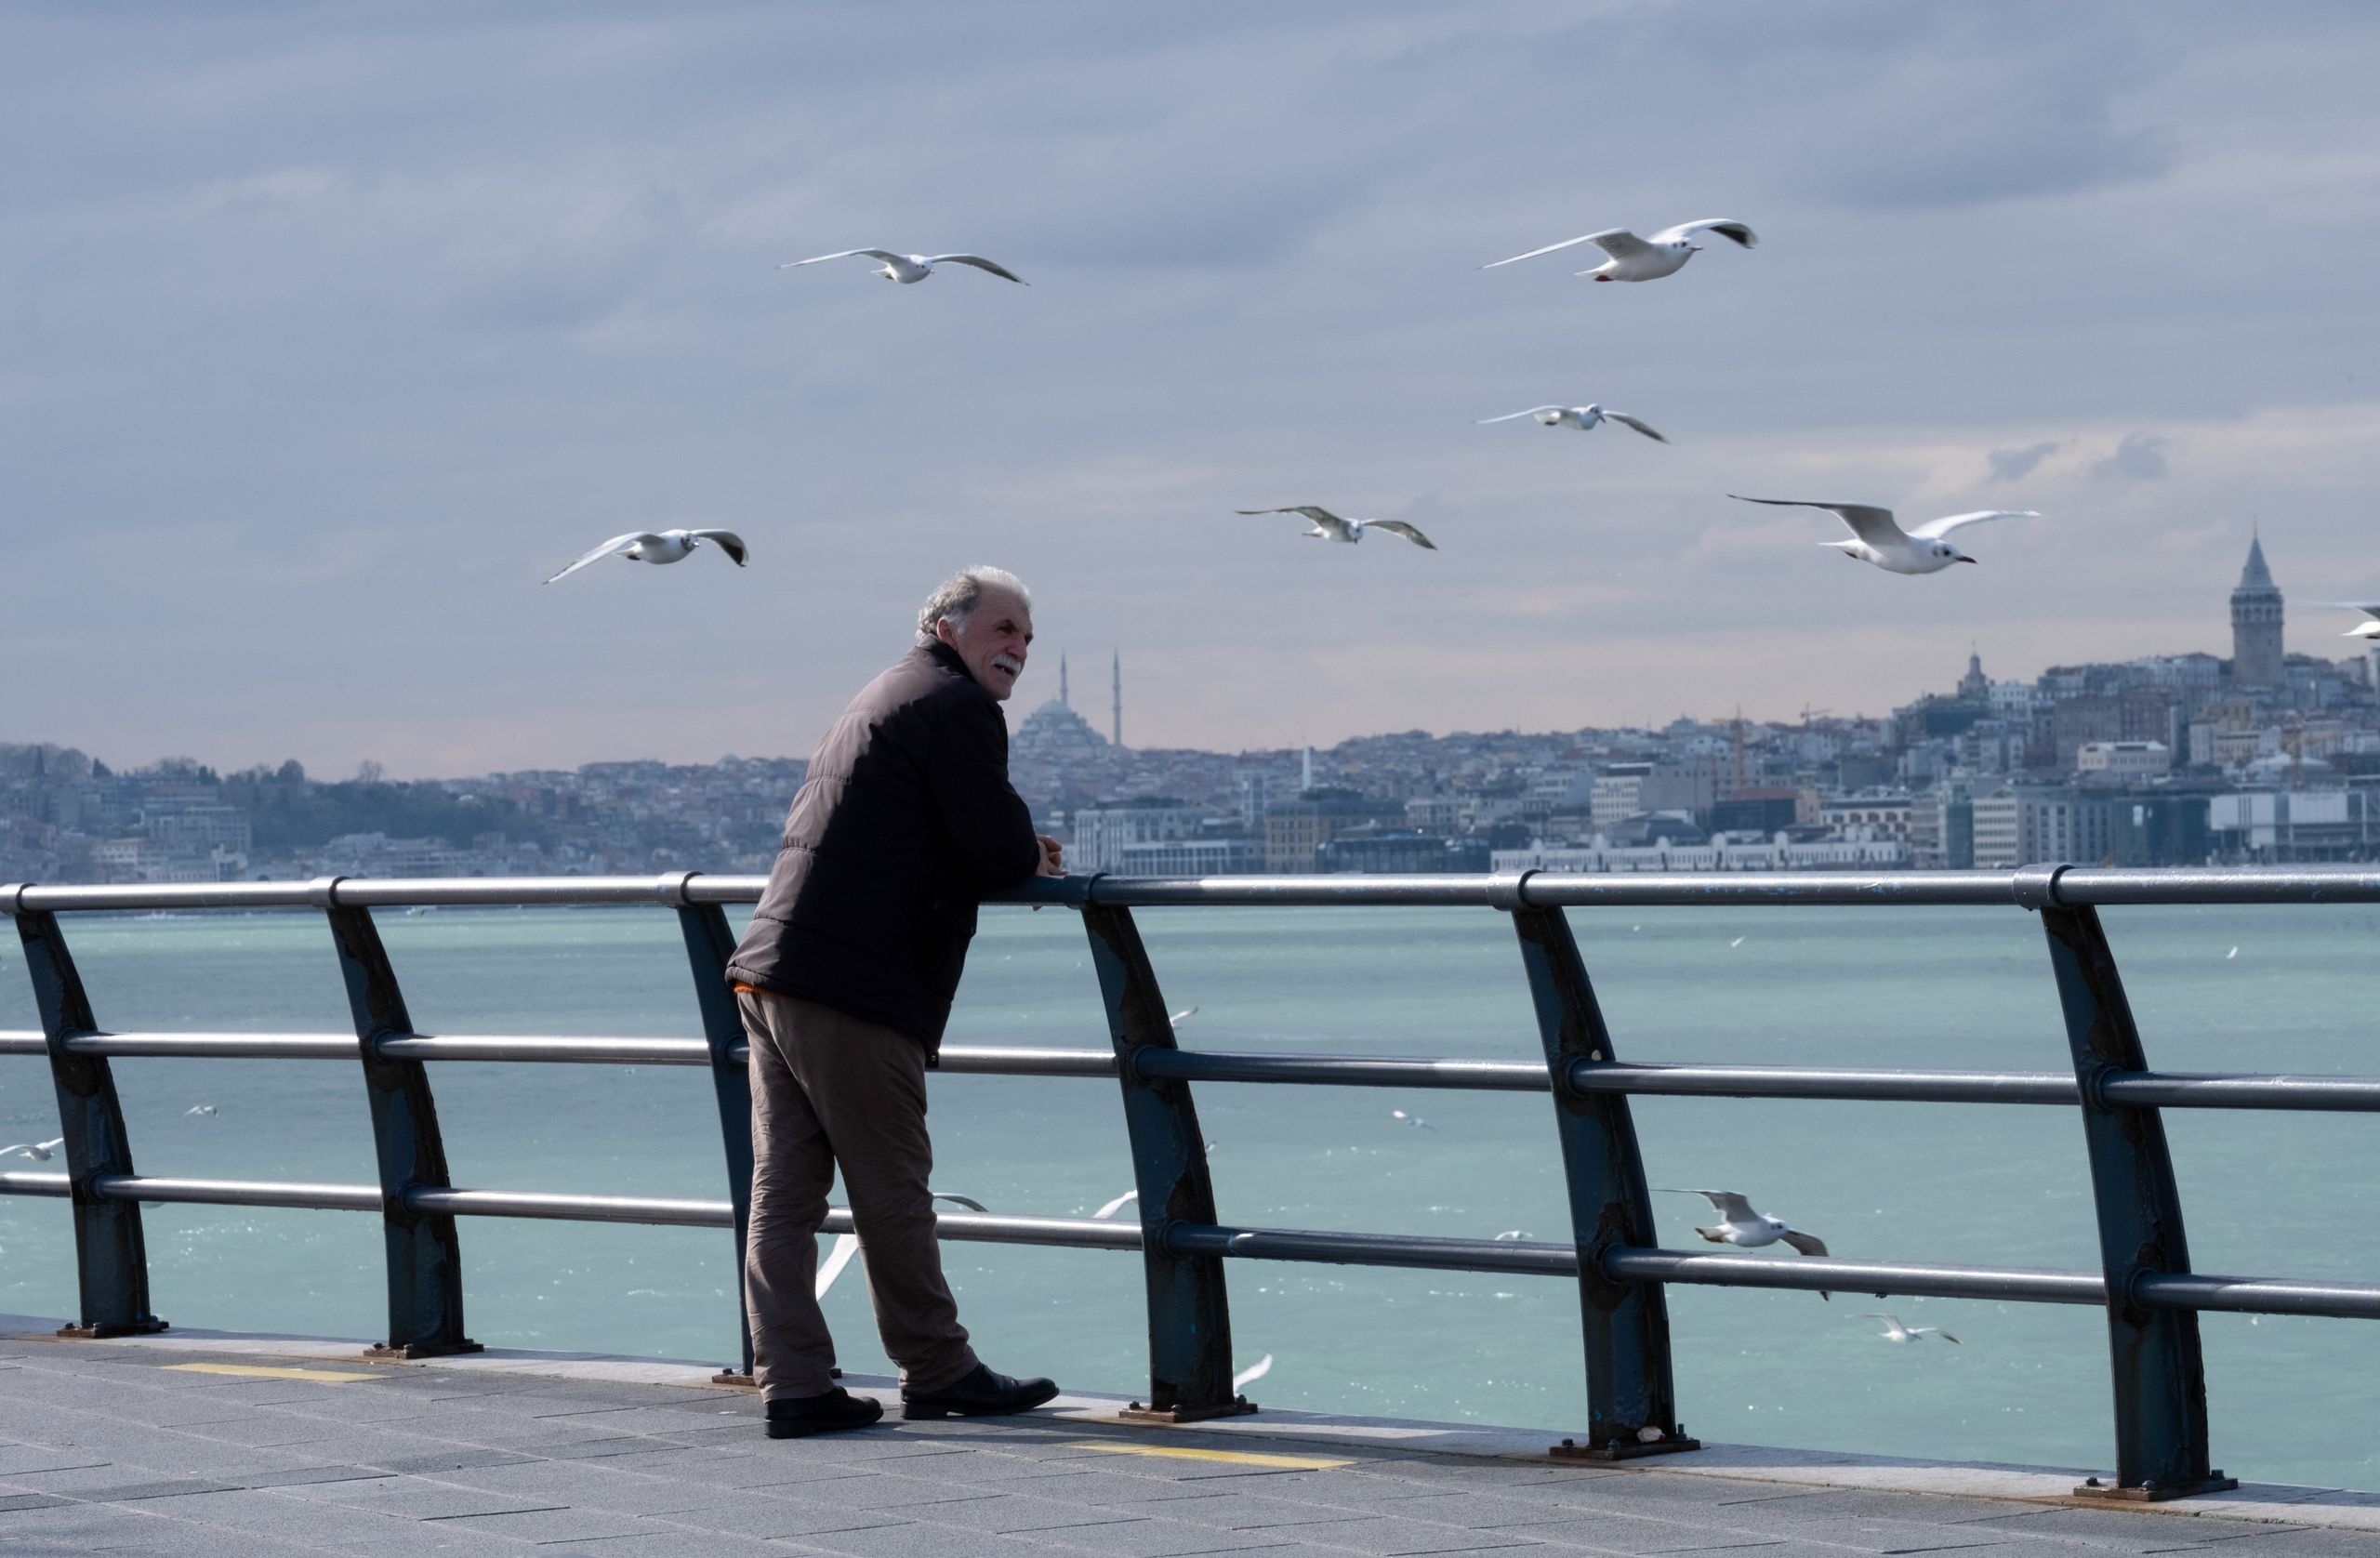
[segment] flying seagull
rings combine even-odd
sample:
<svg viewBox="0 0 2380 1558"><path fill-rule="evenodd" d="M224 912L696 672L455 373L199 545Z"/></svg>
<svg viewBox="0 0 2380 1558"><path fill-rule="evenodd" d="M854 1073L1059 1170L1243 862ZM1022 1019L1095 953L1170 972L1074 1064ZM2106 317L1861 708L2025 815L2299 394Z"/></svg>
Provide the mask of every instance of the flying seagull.
<svg viewBox="0 0 2380 1558"><path fill-rule="evenodd" d="M1249 516L1292 514L1306 518L1316 527L1303 533L1308 536L1348 544L1359 543L1367 530L1378 530L1398 535L1426 549L1436 549L1435 544L1419 528L1401 521L1346 519L1317 506L1309 505L1235 512Z"/></svg>
<svg viewBox="0 0 2380 1558"><path fill-rule="evenodd" d="M1138 1190L1126 1193L1107 1202L1091 1214L1093 1220L1104 1221L1112 1218L1125 1207L1138 1199Z"/></svg>
<svg viewBox="0 0 2380 1558"><path fill-rule="evenodd" d="M1235 1374L1232 1380L1232 1389L1236 1392L1268 1373L1273 1366L1274 1358L1272 1354L1266 1353L1251 1366Z"/></svg>
<svg viewBox="0 0 2380 1558"><path fill-rule="evenodd" d="M551 584L610 555L620 555L631 561L666 564L681 561L705 542L715 544L740 568L747 565L748 549L742 538L733 532L715 529L681 529L657 533L648 532L629 533L615 537L591 550L543 583Z"/></svg>
<svg viewBox="0 0 2380 1558"><path fill-rule="evenodd" d="M1198 1012L1199 1007L1194 1004L1170 1014L1169 1018L1170 1026L1177 1028Z"/></svg>
<svg viewBox="0 0 2380 1558"><path fill-rule="evenodd" d="M1885 1329L1881 1333L1884 1339L1897 1343L1907 1343L1929 1335L1940 1337L1946 1342L1959 1345L1959 1339L1944 1330L1931 1327L1906 1327L1895 1316L1887 1313L1872 1312L1861 1312L1858 1317L1877 1318L1885 1322Z"/></svg>
<svg viewBox="0 0 2380 1558"><path fill-rule="evenodd" d="M1733 219L1714 218L1688 222L1659 231L1646 240L1624 229L1611 229L1556 243L1480 267L1487 270L1592 242L1611 257L1603 265L1575 274L1593 276L1596 282L1644 282L1674 274L1702 247L1693 238L1705 231L1715 231L1748 249L1757 245L1757 236L1746 224Z"/></svg>
<svg viewBox="0 0 2380 1558"><path fill-rule="evenodd" d="M193 1105L185 1111L185 1116L213 1116L218 1115L218 1106L208 1103L201 1103Z"/></svg>
<svg viewBox="0 0 2380 1558"><path fill-rule="evenodd" d="M2311 601L2307 604L2329 608L2361 611L2373 619L2356 625L2341 636L2375 640L2380 640L2380 602L2369 601Z"/></svg>
<svg viewBox="0 0 2380 1558"><path fill-rule="evenodd" d="M1435 1131L1435 1128L1430 1125L1422 1117L1400 1109L1391 1110L1391 1117L1403 1124L1427 1130Z"/></svg>
<svg viewBox="0 0 2380 1558"><path fill-rule="evenodd" d="M34 1161L49 1161L55 1155L56 1150L62 1146L64 1138L60 1137L45 1142L11 1145L5 1148L0 1148L0 1158L14 1155L20 1155Z"/></svg>
<svg viewBox="0 0 2380 1558"><path fill-rule="evenodd" d="M1767 505L1820 508L1836 514L1853 532L1855 539L1820 543L1852 558L1900 574L1928 574L1960 562L1977 562L1944 538L1966 525L2007 518L2039 516L2036 511L1995 510L1974 511L1933 520L1904 533L1889 508L1864 505L1758 498L1728 494L1739 500Z"/></svg>
<svg viewBox="0 0 2380 1558"><path fill-rule="evenodd" d="M1629 415L1608 410L1595 403L1581 406L1569 407L1547 405L1476 421L1474 425L1488 425L1532 416L1547 427L1568 427L1581 431L1590 430L1606 420L1623 425L1655 441L1668 442L1666 437L1640 419Z"/></svg>
<svg viewBox="0 0 2380 1558"><path fill-rule="evenodd" d="M1720 1220L1716 1226L1695 1229L1708 1242L1730 1244L1741 1248L1758 1248L1782 1241L1805 1256L1827 1257L1827 1248L1818 1237L1792 1229L1785 1221L1757 1212L1743 1195L1726 1191L1672 1189L1664 1187L1664 1193L1698 1195L1711 1201Z"/></svg>
<svg viewBox="0 0 2380 1558"><path fill-rule="evenodd" d="M926 280L938 263L957 263L971 266L1024 285L1022 279L994 261L976 255L956 253L930 256L899 254L879 249L863 248L837 252L783 264L778 269L787 269L847 257L866 257L883 262L873 273L908 285Z"/></svg>

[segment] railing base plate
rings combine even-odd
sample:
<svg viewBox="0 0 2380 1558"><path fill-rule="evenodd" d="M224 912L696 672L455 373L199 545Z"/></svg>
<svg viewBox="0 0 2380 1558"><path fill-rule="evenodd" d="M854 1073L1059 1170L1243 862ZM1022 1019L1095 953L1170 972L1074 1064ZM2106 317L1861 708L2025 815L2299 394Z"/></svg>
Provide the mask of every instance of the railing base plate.
<svg viewBox="0 0 2380 1558"><path fill-rule="evenodd" d="M483 1345L469 1339L458 1341L409 1343L398 1346L377 1345L365 1348L363 1356L369 1361L393 1361L419 1359L473 1353L484 1351Z"/></svg>
<svg viewBox="0 0 2380 1558"><path fill-rule="evenodd" d="M1698 1450L1702 1447L1699 1440L1682 1436L1673 1436L1650 1442L1610 1440L1602 1445L1581 1444L1569 1440L1550 1447L1548 1453L1553 1459L1607 1462Z"/></svg>
<svg viewBox="0 0 2380 1558"><path fill-rule="evenodd" d="M753 1374L724 1367L711 1376L709 1382L715 1385L750 1389L758 1388Z"/></svg>
<svg viewBox="0 0 2380 1558"><path fill-rule="evenodd" d="M1146 1406L1137 1402L1117 1413L1117 1419L1125 1423L1143 1424L1176 1424L1258 1413L1259 1406L1242 1395L1230 1403L1202 1407L1179 1406L1159 1408Z"/></svg>
<svg viewBox="0 0 2380 1558"><path fill-rule="evenodd" d="M2099 1500L2149 1502L2190 1497L2236 1489L2240 1485L2237 1479L2228 1477L2218 1470L2203 1479L2169 1485L2151 1484L2140 1486L2124 1486L2099 1483L2096 1478L2075 1488L2072 1493L2075 1498Z"/></svg>
<svg viewBox="0 0 2380 1558"><path fill-rule="evenodd" d="M170 1328L168 1321L153 1318L139 1321L99 1324L94 1326L77 1325L63 1326L55 1333L58 1338L71 1340L104 1340L117 1337L155 1334Z"/></svg>

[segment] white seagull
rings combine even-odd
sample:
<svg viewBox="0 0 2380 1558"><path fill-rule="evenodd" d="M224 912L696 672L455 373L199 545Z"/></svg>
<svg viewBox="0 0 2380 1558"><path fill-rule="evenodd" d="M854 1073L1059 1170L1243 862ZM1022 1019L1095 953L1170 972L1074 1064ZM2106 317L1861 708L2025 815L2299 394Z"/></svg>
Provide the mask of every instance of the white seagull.
<svg viewBox="0 0 2380 1558"><path fill-rule="evenodd" d="M200 1103L192 1106L185 1111L185 1116L216 1116L218 1113L218 1106L207 1103Z"/></svg>
<svg viewBox="0 0 2380 1558"><path fill-rule="evenodd" d="M867 257L883 262L873 273L907 285L926 280L938 263L957 263L972 266L1020 284L1030 284L989 258L969 254L956 253L929 256L899 254L879 249L863 248L837 252L783 264L778 269L789 269L844 257Z"/></svg>
<svg viewBox="0 0 2380 1558"><path fill-rule="evenodd" d="M1302 534L1309 536L1346 544L1358 544L1367 531L1378 530L1398 535L1426 549L1436 549L1435 544L1419 528L1401 521L1346 519L1317 506L1308 505L1254 510L1236 510L1240 515L1294 514L1309 520L1316 527Z"/></svg>
<svg viewBox="0 0 2380 1558"><path fill-rule="evenodd" d="M1933 520L1904 533L1889 508L1864 505L1758 498L1728 494L1739 500L1774 506L1815 508L1835 513L1854 533L1854 539L1819 544L1897 574L1934 574L1956 563L1976 563L1944 537L1970 524L2003 519L2039 517L2037 511L2000 510L1973 511Z"/></svg>
<svg viewBox="0 0 2380 1558"><path fill-rule="evenodd" d="M1391 1117L1401 1123L1422 1129L1435 1131L1435 1128L1430 1125L1422 1117L1400 1109L1391 1110Z"/></svg>
<svg viewBox="0 0 2380 1558"><path fill-rule="evenodd" d="M1659 231L1646 240L1625 229L1611 229L1556 243L1480 267L1487 270L1588 243L1594 244L1611 257L1603 265L1575 274L1593 276L1596 282L1644 282L1674 274L1702 247L1692 240L1703 231L1715 231L1748 249L1757 245L1757 235L1744 223L1724 218L1691 221Z"/></svg>
<svg viewBox="0 0 2380 1558"><path fill-rule="evenodd" d="M1655 441L1668 442L1666 437L1642 420L1629 415L1608 410L1595 403L1581 406L1569 407L1548 405L1479 420L1474 425L1488 425L1532 416L1547 427L1568 427L1581 431L1590 430L1606 420L1623 425Z"/></svg>
<svg viewBox="0 0 2380 1558"><path fill-rule="evenodd" d="M1236 1392L1268 1373L1274 1363L1273 1355L1267 1353L1248 1368L1235 1374L1232 1380L1232 1389Z"/></svg>
<svg viewBox="0 0 2380 1558"><path fill-rule="evenodd" d="M1874 1312L1861 1312L1858 1317L1877 1318L1886 1323L1882 1334L1884 1339L1897 1343L1907 1343L1929 1335L1937 1336L1946 1342L1959 1345L1959 1339L1940 1328L1929 1327L1906 1327L1895 1316L1887 1313Z"/></svg>
<svg viewBox="0 0 2380 1558"><path fill-rule="evenodd" d="M549 585L607 556L617 554L632 561L667 565L681 561L706 542L715 544L740 568L747 565L748 548L739 535L726 530L681 528L659 533L650 532L628 533L607 541L543 582Z"/></svg>
<svg viewBox="0 0 2380 1558"><path fill-rule="evenodd" d="M2361 611L2373 619L2356 625L2341 636L2375 640L2380 640L2380 602L2369 601L2309 601L2313 605L2329 608Z"/></svg>
<svg viewBox="0 0 2380 1558"><path fill-rule="evenodd" d="M1170 1026L1177 1028L1198 1012L1199 1007L1194 1004L1170 1014L1169 1018Z"/></svg>
<svg viewBox="0 0 2380 1558"><path fill-rule="evenodd" d="M1829 1253L1821 1239L1792 1229L1784 1221L1757 1212L1744 1195L1735 1192L1691 1189L1663 1189L1664 1193L1697 1195L1709 1200L1721 1219L1716 1226L1695 1229L1705 1241L1728 1244L1742 1248L1758 1248L1782 1241L1805 1256L1825 1257Z"/></svg>
<svg viewBox="0 0 2380 1558"><path fill-rule="evenodd" d="M55 1155L56 1150L63 1145L63 1137L44 1142L18 1144L0 1149L0 1158L14 1155L20 1155L34 1161L48 1161Z"/></svg>
<svg viewBox="0 0 2380 1558"><path fill-rule="evenodd" d="M1134 1189L1107 1202L1091 1214L1093 1220L1110 1220L1127 1205L1137 1201L1139 1193Z"/></svg>

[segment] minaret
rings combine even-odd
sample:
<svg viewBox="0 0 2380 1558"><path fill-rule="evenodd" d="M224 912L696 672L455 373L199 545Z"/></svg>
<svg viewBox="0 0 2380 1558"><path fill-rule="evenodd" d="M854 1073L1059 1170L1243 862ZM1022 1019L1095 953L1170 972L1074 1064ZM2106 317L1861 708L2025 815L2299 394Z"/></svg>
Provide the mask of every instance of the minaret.
<svg viewBox="0 0 2380 1558"><path fill-rule="evenodd" d="M2271 576L2257 536L2254 538L2239 585L2229 597L2234 641L2232 681L2239 686L2278 688L2284 685L2283 628L2283 596Z"/></svg>
<svg viewBox="0 0 2380 1558"><path fill-rule="evenodd" d="M1958 692L1961 698L1972 701L1986 701L1990 698L1990 684L1981 667L1979 653L1971 646L1970 663L1966 673L1958 685Z"/></svg>
<svg viewBox="0 0 2380 1558"><path fill-rule="evenodd" d="M1061 655L1059 701L1062 706L1070 707L1067 665L1064 654L1062 650Z"/></svg>
<svg viewBox="0 0 2380 1558"><path fill-rule="evenodd" d="M1111 731L1113 745L1120 750L1123 746L1121 733L1121 707L1120 649L1115 652L1113 667Z"/></svg>

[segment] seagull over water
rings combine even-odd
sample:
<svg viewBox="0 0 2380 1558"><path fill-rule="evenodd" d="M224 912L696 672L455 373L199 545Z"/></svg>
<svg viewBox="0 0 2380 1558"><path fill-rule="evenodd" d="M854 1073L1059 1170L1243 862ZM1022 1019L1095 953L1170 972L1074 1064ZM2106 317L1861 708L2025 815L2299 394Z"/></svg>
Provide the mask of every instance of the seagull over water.
<svg viewBox="0 0 2380 1558"><path fill-rule="evenodd" d="M2361 611L2373 619L2359 624L2347 630L2342 636L2380 641L2380 601L2311 601L2307 604L2328 608Z"/></svg>
<svg viewBox="0 0 2380 1558"><path fill-rule="evenodd" d="M957 263L972 267L1021 284L1029 284L999 264L980 256L959 253L929 256L899 254L873 247L842 251L782 264L777 268L787 269L847 257L865 257L883 262L873 273L905 284L914 284L929 277L937 264Z"/></svg>
<svg viewBox="0 0 2380 1558"><path fill-rule="evenodd" d="M1884 1339L1897 1343L1907 1343L1927 1336L1937 1336L1946 1342L1959 1345L1959 1339L1940 1328L1929 1327L1906 1327L1895 1316L1887 1313L1872 1312L1861 1312L1858 1317L1877 1318L1885 1322L1885 1327L1882 1334Z"/></svg>
<svg viewBox="0 0 2380 1558"><path fill-rule="evenodd" d="M1956 563L1976 563L1945 538L1952 533L1972 524L2003 519L2040 517L2036 511L1997 510L1973 511L1933 520L1906 532L1899 527L1891 509L1865 505L1749 497L1729 493L1737 500L1773 506L1814 508L1834 513L1854 532L1854 539L1819 544L1897 574L1917 574L1937 573Z"/></svg>
<svg viewBox="0 0 2380 1558"><path fill-rule="evenodd" d="M1630 415L1608 410L1596 403L1569 407L1548 405L1479 420L1474 425L1488 425L1532 416L1546 427L1567 427L1582 431L1591 430L1606 420L1623 425L1655 441L1668 442L1666 437L1643 421Z"/></svg>
<svg viewBox="0 0 2380 1558"><path fill-rule="evenodd" d="M1307 505L1253 510L1236 510L1239 514L1249 516L1292 514L1307 519L1316 527L1303 533L1305 535L1345 544L1358 544L1367 531L1378 530L1398 535L1426 549L1436 549L1435 544L1419 528L1402 521L1347 519L1317 506Z"/></svg>
<svg viewBox="0 0 2380 1558"><path fill-rule="evenodd" d="M47 1161L54 1157L57 1149L62 1146L64 1138L60 1137L45 1142L18 1144L0 1149L0 1158L14 1155L20 1155L34 1161Z"/></svg>
<svg viewBox="0 0 2380 1558"><path fill-rule="evenodd" d="M663 564L679 562L707 542L715 545L740 568L747 564L749 548L734 532L716 529L681 529L661 532L628 533L611 539L582 556L544 583L553 583L608 556L619 555L632 561Z"/></svg>
<svg viewBox="0 0 2380 1558"><path fill-rule="evenodd" d="M1627 229L1611 229L1556 243L1480 267L1488 270L1591 242L1611 257L1602 265L1575 274L1592 276L1596 282L1644 282L1669 276L1682 269L1701 245L1692 241L1702 232L1714 231L1748 249L1757 246L1757 235L1743 222L1726 218L1708 218L1679 224L1642 239Z"/></svg>
<svg viewBox="0 0 2380 1558"><path fill-rule="evenodd" d="M218 1106L207 1102L193 1105L185 1111L185 1116L216 1116L218 1113Z"/></svg>
<svg viewBox="0 0 2380 1558"><path fill-rule="evenodd" d="M1829 1253L1821 1239L1792 1229L1784 1221L1757 1212L1743 1195L1728 1191L1664 1189L1664 1193L1697 1195L1709 1200L1720 1217L1716 1226L1695 1229L1705 1241L1728 1244L1742 1248L1759 1248L1782 1241L1805 1256L1824 1257Z"/></svg>

